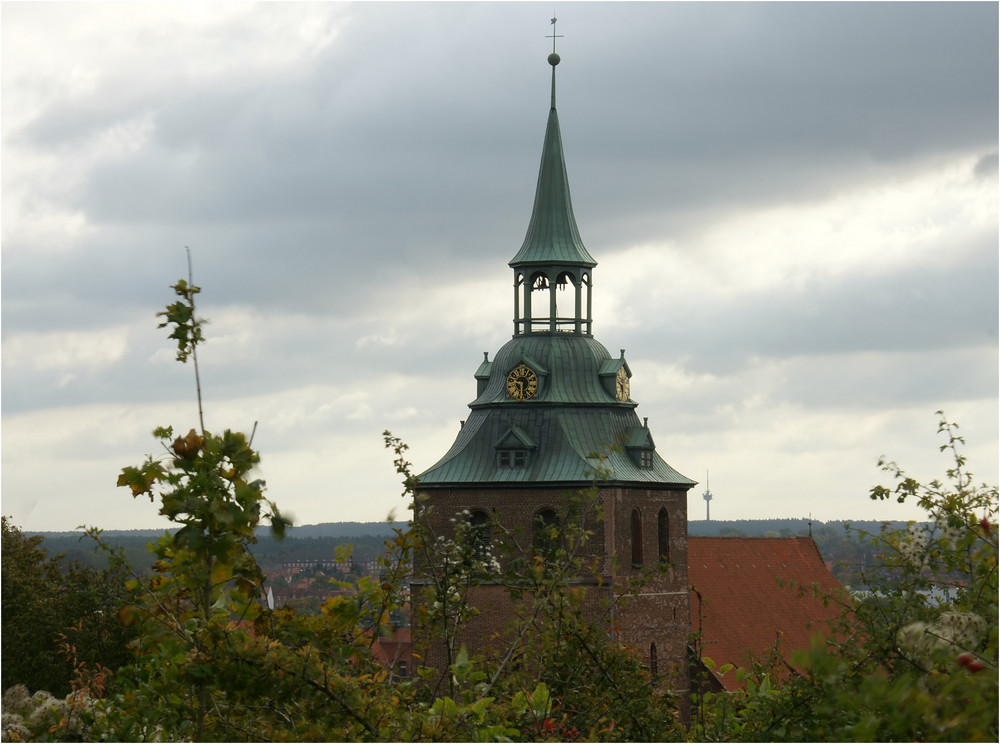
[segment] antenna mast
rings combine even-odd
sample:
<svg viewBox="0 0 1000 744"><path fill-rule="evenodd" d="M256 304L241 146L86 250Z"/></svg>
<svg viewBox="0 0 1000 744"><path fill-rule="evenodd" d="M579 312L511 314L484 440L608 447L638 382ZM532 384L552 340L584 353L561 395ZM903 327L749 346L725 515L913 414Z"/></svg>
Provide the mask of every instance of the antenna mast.
<svg viewBox="0 0 1000 744"><path fill-rule="evenodd" d="M706 504L706 521L710 521L710 501L712 500L713 496L709 488L709 475L707 470L706 472L706 490L703 495L703 499L705 500Z"/></svg>

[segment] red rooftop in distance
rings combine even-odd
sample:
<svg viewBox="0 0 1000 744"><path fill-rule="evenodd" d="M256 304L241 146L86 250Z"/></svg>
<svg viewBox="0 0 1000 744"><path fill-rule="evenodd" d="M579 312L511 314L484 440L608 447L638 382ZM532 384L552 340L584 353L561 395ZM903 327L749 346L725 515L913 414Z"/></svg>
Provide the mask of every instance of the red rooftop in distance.
<svg viewBox="0 0 1000 744"><path fill-rule="evenodd" d="M692 632L700 639L700 657L709 657L714 663L716 672L707 671L697 659L695 664L708 672L711 688L731 690L744 688L733 672L720 676L717 670L724 665L746 666L748 654L762 658L778 639L786 665L792 670L791 657L794 652L807 649L813 634L828 633L827 622L839 616L841 602L823 603L822 596L832 594L846 600L847 592L826 566L813 540L806 537L782 538L688 537L688 578L692 588L690 599ZM814 598L813 586L818 590Z"/></svg>

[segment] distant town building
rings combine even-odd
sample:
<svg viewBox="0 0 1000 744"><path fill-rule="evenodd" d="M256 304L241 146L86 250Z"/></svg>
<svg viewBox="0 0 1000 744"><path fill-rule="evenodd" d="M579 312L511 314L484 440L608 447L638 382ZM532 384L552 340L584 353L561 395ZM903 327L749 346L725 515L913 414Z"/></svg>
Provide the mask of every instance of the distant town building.
<svg viewBox="0 0 1000 744"><path fill-rule="evenodd" d="M391 635L378 637L373 642L371 647L373 656L387 669L392 677L403 679L413 676L414 672L413 665L411 629L408 623L403 623L393 628Z"/></svg>
<svg viewBox="0 0 1000 744"><path fill-rule="evenodd" d="M302 559L284 562L278 567L269 567L264 570L272 596L273 606L280 607L293 600L320 599L339 594L343 591L335 582L365 576L377 576L380 569L378 562L374 560L342 561L324 558Z"/></svg>

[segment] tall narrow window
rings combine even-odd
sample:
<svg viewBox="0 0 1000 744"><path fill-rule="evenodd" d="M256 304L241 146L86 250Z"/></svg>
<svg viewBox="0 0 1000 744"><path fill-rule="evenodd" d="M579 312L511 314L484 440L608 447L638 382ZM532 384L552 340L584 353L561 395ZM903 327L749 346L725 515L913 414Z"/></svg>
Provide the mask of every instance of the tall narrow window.
<svg viewBox="0 0 1000 744"><path fill-rule="evenodd" d="M473 550L478 559L483 560L488 556L491 543L491 533L488 514L481 510L473 510L468 521L471 527L471 533L470 537Z"/></svg>
<svg viewBox="0 0 1000 744"><path fill-rule="evenodd" d="M651 680L655 683L656 679L658 676L658 666L657 651L655 643L651 643L649 653L649 664Z"/></svg>
<svg viewBox="0 0 1000 744"><path fill-rule="evenodd" d="M669 562L669 517L666 508L661 508L658 513L657 523L658 545L659 561L664 562Z"/></svg>
<svg viewBox="0 0 1000 744"><path fill-rule="evenodd" d="M559 518L552 509L543 509L535 515L533 529L533 541L536 552L544 557L552 554L558 544L559 528Z"/></svg>
<svg viewBox="0 0 1000 744"><path fill-rule="evenodd" d="M631 555L633 567L640 567L643 563L643 553L642 544L643 540L642 519L639 509L633 509L631 517Z"/></svg>

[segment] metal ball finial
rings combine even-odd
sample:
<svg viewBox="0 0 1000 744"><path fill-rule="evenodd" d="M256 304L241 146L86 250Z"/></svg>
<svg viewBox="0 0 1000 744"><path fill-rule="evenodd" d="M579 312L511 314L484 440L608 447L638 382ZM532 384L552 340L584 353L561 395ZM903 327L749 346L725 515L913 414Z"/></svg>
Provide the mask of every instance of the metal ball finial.
<svg viewBox="0 0 1000 744"><path fill-rule="evenodd" d="M561 57L556 53L554 52L549 55L547 59L549 64L554 67L560 63Z"/></svg>

